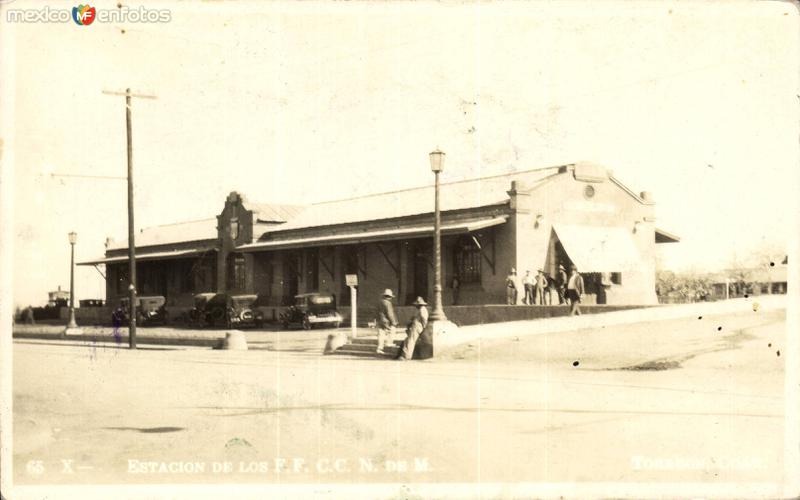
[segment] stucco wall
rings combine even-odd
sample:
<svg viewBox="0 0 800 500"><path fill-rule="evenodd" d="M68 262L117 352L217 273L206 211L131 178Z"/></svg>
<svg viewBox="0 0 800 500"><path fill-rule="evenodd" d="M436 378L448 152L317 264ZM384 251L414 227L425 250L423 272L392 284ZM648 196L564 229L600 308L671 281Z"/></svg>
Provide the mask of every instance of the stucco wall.
<svg viewBox="0 0 800 500"><path fill-rule="evenodd" d="M655 292L655 245L654 208L652 204L645 204L608 177L601 181L589 182L576 180L572 170L568 169L543 185L530 191L528 196L518 196L519 208L515 217L517 264L518 271L524 274L524 270L529 269L533 272L542 267L549 273L555 273L555 261L548 267L547 255L554 224L620 227L627 231L634 243L641 258L636 269L622 271L621 284L612 286L607 295L607 304L657 304ZM584 188L590 184L594 189L594 196L589 198L584 195ZM586 298L589 303L594 302L595 298L591 296ZM634 233L634 223L639 222ZM537 226L537 216L541 216ZM524 185L517 189L525 189Z"/></svg>

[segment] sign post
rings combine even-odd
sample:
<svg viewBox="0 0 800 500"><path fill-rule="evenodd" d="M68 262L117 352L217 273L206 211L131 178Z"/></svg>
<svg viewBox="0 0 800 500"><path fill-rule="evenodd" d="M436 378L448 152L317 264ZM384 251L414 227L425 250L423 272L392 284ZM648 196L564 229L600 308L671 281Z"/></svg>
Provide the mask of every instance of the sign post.
<svg viewBox="0 0 800 500"><path fill-rule="evenodd" d="M358 274L346 274L346 285L350 288L351 306L351 338L357 338L357 296Z"/></svg>

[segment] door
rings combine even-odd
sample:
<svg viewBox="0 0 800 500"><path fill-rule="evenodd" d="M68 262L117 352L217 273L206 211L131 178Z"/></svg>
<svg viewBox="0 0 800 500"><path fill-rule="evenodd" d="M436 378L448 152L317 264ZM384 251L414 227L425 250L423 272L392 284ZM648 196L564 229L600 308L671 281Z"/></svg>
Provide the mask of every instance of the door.
<svg viewBox="0 0 800 500"><path fill-rule="evenodd" d="M298 254L294 252L288 252L284 254L283 265L283 305L292 305L294 302L294 298L298 293L298 286L300 267L300 259Z"/></svg>
<svg viewBox="0 0 800 500"><path fill-rule="evenodd" d="M310 249L306 251L306 264L305 268L306 272L305 277L305 292L315 292L319 291L319 249Z"/></svg>

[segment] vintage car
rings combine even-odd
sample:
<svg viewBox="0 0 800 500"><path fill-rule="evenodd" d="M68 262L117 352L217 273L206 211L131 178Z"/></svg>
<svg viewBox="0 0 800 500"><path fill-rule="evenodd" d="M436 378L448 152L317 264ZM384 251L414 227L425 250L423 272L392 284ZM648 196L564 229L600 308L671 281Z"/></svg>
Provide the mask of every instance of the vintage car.
<svg viewBox="0 0 800 500"><path fill-rule="evenodd" d="M195 306L189 313L189 321L193 326L202 327L208 326L229 328L249 326L261 327L264 320L262 313L255 308L259 297L253 294L239 295L205 293L195 295Z"/></svg>
<svg viewBox="0 0 800 500"><path fill-rule="evenodd" d="M282 313L280 318L284 328L288 329L292 325L298 325L307 330L317 325L326 325L338 328L342 321L342 316L337 312L335 297L329 294L315 293L307 293L305 294L296 295L294 305L290 306L286 312Z"/></svg>
<svg viewBox="0 0 800 500"><path fill-rule="evenodd" d="M168 322L168 313L165 307L166 299L164 296L141 296L136 299L137 305L136 311L137 317L137 324L142 326L161 325L166 325ZM128 297L120 299L120 304L112 313L112 324L115 326L123 326L129 324L129 308L130 301Z"/></svg>
<svg viewBox="0 0 800 500"><path fill-rule="evenodd" d="M206 293L195 294L193 298L194 304L193 308L187 312L186 318L188 326L197 327L205 327L208 323L206 316L206 311L207 303L218 294L211 292Z"/></svg>

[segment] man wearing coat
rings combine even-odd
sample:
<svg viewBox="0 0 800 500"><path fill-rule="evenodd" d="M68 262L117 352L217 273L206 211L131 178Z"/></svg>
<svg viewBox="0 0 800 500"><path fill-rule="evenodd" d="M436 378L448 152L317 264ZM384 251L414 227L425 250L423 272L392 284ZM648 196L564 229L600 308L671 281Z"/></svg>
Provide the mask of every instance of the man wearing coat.
<svg viewBox="0 0 800 500"><path fill-rule="evenodd" d="M571 273L567 283L566 295L570 303L570 315L581 315L580 306L581 297L584 292L584 284L582 276L578 273L576 265L571 265Z"/></svg>
<svg viewBox="0 0 800 500"><path fill-rule="evenodd" d="M563 265L559 264L558 269L556 281L556 287L558 294L559 300L559 304L563 304L566 303L566 299L565 295L568 278L565 269Z"/></svg>
<svg viewBox="0 0 800 500"><path fill-rule="evenodd" d="M513 305L517 304L517 300L519 287L518 279L514 268L511 268L509 274L506 279L506 291L507 305Z"/></svg>
<svg viewBox="0 0 800 500"><path fill-rule="evenodd" d="M408 326L406 331L407 335L397 359L406 360L412 359L416 343L420 335L425 328L428 322L428 315L427 304L422 297L418 297L413 304L416 309L415 313Z"/></svg>
<svg viewBox="0 0 800 500"><path fill-rule="evenodd" d="M391 346L393 342L394 327L397 325L397 321L391 300L394 296L391 289L386 289L382 295L378 308L377 326L378 332L378 346L376 352L379 354L385 354L383 349L385 345Z"/></svg>

